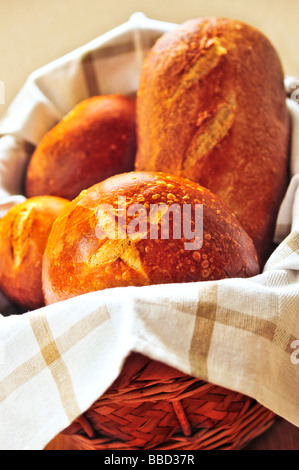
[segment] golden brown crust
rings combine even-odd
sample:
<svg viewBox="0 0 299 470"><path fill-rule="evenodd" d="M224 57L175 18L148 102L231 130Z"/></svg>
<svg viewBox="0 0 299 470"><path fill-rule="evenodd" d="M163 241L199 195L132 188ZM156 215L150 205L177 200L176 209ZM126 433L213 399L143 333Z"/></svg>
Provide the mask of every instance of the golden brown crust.
<svg viewBox="0 0 299 470"><path fill-rule="evenodd" d="M285 101L282 67L278 55L266 37L254 28L239 21L217 18L202 18L186 22L175 30L162 36L151 50L144 64L137 99L138 152L135 166L136 170L165 171L191 179L210 189L227 203L254 241L261 263L269 255L278 209L286 189L288 174L288 154L290 121Z"/></svg>
<svg viewBox="0 0 299 470"><path fill-rule="evenodd" d="M10 300L24 309L35 309L44 306L41 278L42 272L42 258L46 244L53 222L56 218L65 208L69 201L60 198L44 196L28 199L24 202L13 207L6 214L0 221L0 289Z"/></svg>
<svg viewBox="0 0 299 470"><path fill-rule="evenodd" d="M92 291L121 286L139 286L173 282L177 283L220 279L230 277L248 277L259 273L259 268L255 249L252 241L224 203L206 189L191 181L165 173L145 172L133 172L115 176L82 192L79 197L72 201L63 215L56 220L49 237L43 260L43 286L46 304L52 303ZM183 223L184 207L192 207L192 221L191 230L196 232L192 237L200 237L200 226L195 218L195 205L203 206L203 245L188 247L185 243L191 240ZM165 214L175 206L181 210L179 219L174 214L170 215L169 238L161 239L161 221L165 220L158 212L150 214L154 204ZM149 221L158 222L160 229L155 239L155 231L151 232ZM173 234L173 227L180 228L179 236ZM129 231L133 223L137 229L137 233ZM119 198L124 198L126 205L121 206ZM117 224L113 225L111 221L115 215ZM113 207L112 211L105 213L107 207Z"/></svg>
<svg viewBox="0 0 299 470"><path fill-rule="evenodd" d="M84 189L105 179L114 174L131 171L134 167L136 147L135 99L121 95L104 95L89 98L80 103L52 129L44 136L34 152L27 171L25 192L28 197L43 195L54 195L72 200Z"/></svg>

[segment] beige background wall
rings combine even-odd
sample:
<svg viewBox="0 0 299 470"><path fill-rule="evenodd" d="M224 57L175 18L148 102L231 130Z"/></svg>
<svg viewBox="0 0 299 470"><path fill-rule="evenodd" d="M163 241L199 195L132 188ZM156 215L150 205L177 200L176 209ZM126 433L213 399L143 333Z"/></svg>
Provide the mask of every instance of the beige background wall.
<svg viewBox="0 0 299 470"><path fill-rule="evenodd" d="M299 0L146 0L21 0L0 0L0 80L5 84L5 103L0 105L0 118L23 84L27 76L34 70L82 45L114 27L126 21L134 11L141 11L151 18L179 23L191 18L201 16L225 16L243 20L257 27L267 35L280 54L286 74L299 76Z"/></svg>

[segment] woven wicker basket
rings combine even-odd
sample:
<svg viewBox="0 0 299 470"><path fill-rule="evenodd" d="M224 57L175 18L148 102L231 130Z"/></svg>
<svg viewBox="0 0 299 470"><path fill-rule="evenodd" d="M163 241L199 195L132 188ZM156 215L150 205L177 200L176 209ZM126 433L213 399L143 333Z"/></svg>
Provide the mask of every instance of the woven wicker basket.
<svg viewBox="0 0 299 470"><path fill-rule="evenodd" d="M120 450L165 450L176 449L193 450L210 450L214 449L231 450L238 450L269 428L275 422L275 414L262 406L249 397L200 380L139 354L132 353L126 361L119 377L106 392L88 410L48 444L44 450L103 450L107 449Z"/></svg>

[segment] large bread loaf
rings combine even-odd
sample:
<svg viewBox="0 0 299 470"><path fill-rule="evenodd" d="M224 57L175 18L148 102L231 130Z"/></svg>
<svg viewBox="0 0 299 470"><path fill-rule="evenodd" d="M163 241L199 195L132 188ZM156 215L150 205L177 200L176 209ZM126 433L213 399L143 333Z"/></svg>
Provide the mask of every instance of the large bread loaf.
<svg viewBox="0 0 299 470"><path fill-rule="evenodd" d="M219 18L204 18L188 21L172 32L164 34L155 44L145 61L141 76L137 100L138 150L135 170L165 171L191 179L206 187L225 201L254 241L261 262L265 261L271 250L275 223L279 207L286 189L288 174L288 151L290 124L286 103L282 67L277 53L267 38L254 28L239 21Z"/></svg>
<svg viewBox="0 0 299 470"><path fill-rule="evenodd" d="M43 260L43 286L46 303L52 303L92 291L121 286L140 286L158 284L213 280L232 277L248 277L259 273L259 267L253 242L223 202L206 189L191 181L163 173L141 172L132 172L126 174L114 176L82 192L55 222L49 237Z"/></svg>

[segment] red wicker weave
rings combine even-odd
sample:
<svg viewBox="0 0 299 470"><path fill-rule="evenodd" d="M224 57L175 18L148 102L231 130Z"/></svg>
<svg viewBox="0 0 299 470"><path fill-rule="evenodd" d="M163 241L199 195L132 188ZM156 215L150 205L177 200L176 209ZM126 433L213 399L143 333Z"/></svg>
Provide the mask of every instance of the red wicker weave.
<svg viewBox="0 0 299 470"><path fill-rule="evenodd" d="M265 408L249 397L203 381L187 375L177 370L139 354L134 353L128 358L120 375L104 395L93 404L88 411L49 443L45 450L102 450L106 449L121 450L159 450L182 449L187 450L240 449L271 426L275 420L275 414Z"/></svg>

